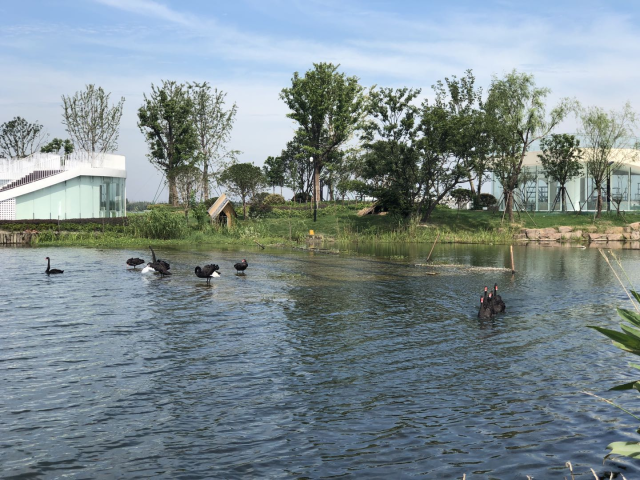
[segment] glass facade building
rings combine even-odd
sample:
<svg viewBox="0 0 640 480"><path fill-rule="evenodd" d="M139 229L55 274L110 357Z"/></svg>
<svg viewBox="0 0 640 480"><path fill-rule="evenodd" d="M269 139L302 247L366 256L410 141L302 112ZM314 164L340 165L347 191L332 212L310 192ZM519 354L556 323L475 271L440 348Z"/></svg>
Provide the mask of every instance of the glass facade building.
<svg viewBox="0 0 640 480"><path fill-rule="evenodd" d="M27 219L58 220L122 217L126 215L126 174L124 157L116 155L95 154L88 157L80 155L62 157L48 155L35 158L31 157L21 165L11 162L8 168L3 168L0 160L0 178L5 177L0 183L0 219L9 219L22 220Z"/></svg>
<svg viewBox="0 0 640 480"><path fill-rule="evenodd" d="M542 152L528 152L525 158L518 188L514 193L514 198L517 204L514 208L530 211L562 211L562 197L559 184L547 177L537 155ZM611 210L629 211L640 210L640 162L633 156L618 152L617 156L613 155L613 164L602 189L603 206L606 211L608 201ZM583 164L582 174L578 177L571 180L565 185L566 191L566 211L596 211L597 193L593 179L589 174L587 165ZM492 177L491 184L491 193L498 199L500 208L504 210L504 197L501 183Z"/></svg>

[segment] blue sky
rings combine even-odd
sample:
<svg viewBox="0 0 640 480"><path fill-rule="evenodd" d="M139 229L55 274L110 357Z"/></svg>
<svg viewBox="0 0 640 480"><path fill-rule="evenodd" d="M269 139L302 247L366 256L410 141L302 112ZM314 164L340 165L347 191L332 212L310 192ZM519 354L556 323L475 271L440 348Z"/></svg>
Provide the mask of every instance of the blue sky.
<svg viewBox="0 0 640 480"><path fill-rule="evenodd" d="M126 97L118 151L127 157L128 174L127 191L130 200L152 200L162 176L147 162L145 141L136 124L136 113L151 85L164 79L182 81L207 81L228 93L227 100L238 104L238 115L230 146L243 152L241 159L260 165L268 155L278 155L296 128L286 116L287 110L278 96L281 89L289 84L293 71L306 72L314 62L329 61L341 65L342 72L359 77L363 85L420 87L428 97L435 81L472 69L480 85L487 87L492 77L514 69L534 74L538 85L551 88L550 106L562 97L575 97L584 104L618 110L628 99L634 108L640 109L640 67L636 66L640 47L640 9L631 2L567 2L387 1L302 1L286 0L264 1L73 0L24 1L0 0L0 124L18 115L43 124L51 136L66 136L61 121L61 94L70 95L92 82L112 93L112 99ZM561 129L575 132L575 120L569 118Z"/></svg>

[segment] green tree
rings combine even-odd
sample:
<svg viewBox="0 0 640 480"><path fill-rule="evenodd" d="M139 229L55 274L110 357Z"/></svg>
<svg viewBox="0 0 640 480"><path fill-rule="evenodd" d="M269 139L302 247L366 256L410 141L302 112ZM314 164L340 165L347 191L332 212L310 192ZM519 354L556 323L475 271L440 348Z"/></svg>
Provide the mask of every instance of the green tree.
<svg viewBox="0 0 640 480"><path fill-rule="evenodd" d="M263 168L265 177L267 182L272 188L275 194L275 186L280 186L281 192L285 182L285 165L282 157L276 157L270 156L265 160Z"/></svg>
<svg viewBox="0 0 640 480"><path fill-rule="evenodd" d="M285 181L284 184L293 190L294 196L300 192L304 198L309 197L313 187L313 165L309 160L309 158L303 147L301 136L296 134L292 140L288 142L286 147L281 153L280 157L283 164Z"/></svg>
<svg viewBox="0 0 640 480"><path fill-rule="evenodd" d="M582 127L580 132L583 136L586 142L583 154L589 176L593 179L594 185L597 192L597 198L595 218L600 218L602 210L602 190L611 173L622 163L629 160L636 155L635 149L630 149L632 129L636 122L636 115L627 101L621 111L614 111L606 112L598 107L589 107L580 111L580 116Z"/></svg>
<svg viewBox="0 0 640 480"><path fill-rule="evenodd" d="M369 119L363 127L362 141L365 152L363 170L363 176L370 188L368 193L375 197L387 208L391 211L407 217L413 213L423 187L419 162L419 149L417 145L419 137L419 109L413 102L422 93L420 89L405 88L396 89L384 88L370 92L367 108Z"/></svg>
<svg viewBox="0 0 640 480"><path fill-rule="evenodd" d="M314 177L314 196L317 203L320 197L320 176L325 165L337 158L335 153L352 135L361 120L365 98L363 94L363 87L359 85L357 77L347 77L342 73L338 73L338 66L328 63L314 63L314 67L302 77L295 71L292 80L292 86L281 91L280 97L287 105L291 111L287 116L297 122L299 126L298 133L308 157L313 157Z"/></svg>
<svg viewBox="0 0 640 480"><path fill-rule="evenodd" d="M101 87L96 88L91 84L86 86L86 91L77 92L72 96L62 96L63 104L63 122L73 142L80 150L88 152L115 152L118 147L117 142L119 134L119 126L123 111L124 97L115 105L109 106L109 100L110 94L105 93Z"/></svg>
<svg viewBox="0 0 640 480"><path fill-rule="evenodd" d="M485 107L486 116L485 121L491 136L493 159L493 172L503 187L506 213L511 223L514 219L513 212L513 193L517 189L525 155L533 143L549 134L565 117L573 105L566 99L561 100L558 106L552 109L547 118L545 100L551 90L547 88L537 88L533 76L513 70L501 79L493 78Z"/></svg>
<svg viewBox="0 0 640 480"><path fill-rule="evenodd" d="M74 145L71 140L67 139L63 140L64 139L54 138L53 140L41 148L40 151L42 153L52 153L68 155L74 151Z"/></svg>
<svg viewBox="0 0 640 480"><path fill-rule="evenodd" d="M422 220L428 220L434 210L451 191L458 188L460 184L474 178L474 170L478 180L478 192L481 186L483 173L486 166L486 146L485 117L481 109L481 89L475 90L475 80L470 70L460 79L454 76L450 79L445 77L445 82L438 82L433 87L436 95L432 106L426 100L422 107L420 130L422 137L420 141L420 163L421 181L423 186L417 214Z"/></svg>
<svg viewBox="0 0 640 480"><path fill-rule="evenodd" d="M24 158L38 151L43 141L47 138L43 131L43 126L37 123L30 123L22 117L15 117L15 118L0 125L0 157L13 159Z"/></svg>
<svg viewBox="0 0 640 480"><path fill-rule="evenodd" d="M582 153L579 148L580 142L574 135L566 134L554 134L541 140L541 149L543 153L538 155L541 161L546 176L560 184L562 211L566 213L566 183L573 178L577 177L581 174L582 168L580 161L582 157Z"/></svg>
<svg viewBox="0 0 640 480"><path fill-rule="evenodd" d="M254 196L265 184L265 179L261 169L250 163L237 163L229 166L221 173L219 181L226 186L231 193L240 197L243 205L243 215L246 219L246 199Z"/></svg>
<svg viewBox="0 0 640 480"><path fill-rule="evenodd" d="M175 169L173 176L175 183L179 202L182 206L186 219L188 219L188 210L196 205L196 196L202 181L202 172L195 165L187 164Z"/></svg>
<svg viewBox="0 0 640 480"><path fill-rule="evenodd" d="M196 164L199 146L197 132L193 122L193 103L184 84L179 84L174 81L162 81L160 88L152 84L150 96L144 95L144 104L138 109L138 127L145 136L149 149L148 157L151 163L165 173L169 188L169 203L174 206L178 206L178 195L175 179L175 175L180 167Z"/></svg>
<svg viewBox="0 0 640 480"><path fill-rule="evenodd" d="M450 195L456 203L458 210L460 210L460 207L464 204L471 201L473 197L471 190L469 189L458 188L451 191Z"/></svg>
<svg viewBox="0 0 640 480"><path fill-rule="evenodd" d="M225 161L234 162L240 152L226 147L229 142L237 111L237 107L235 103L229 108L225 109L226 93L212 88L207 82L201 83L188 84L189 95L193 103L193 121L196 131L199 146L198 150L199 162L202 168L202 183L204 199L209 199L209 186L211 179L220 173Z"/></svg>
<svg viewBox="0 0 640 480"><path fill-rule="evenodd" d="M450 112L457 126L450 131L453 136L451 146L452 152L461 159L467 169L468 181L472 195L476 197L481 194L481 186L487 178L487 172L490 168L491 157L490 143L482 100L482 87L475 87L475 78L471 70L467 70L461 78L454 76L445 78L444 82L438 81L434 87L436 92L439 106Z"/></svg>

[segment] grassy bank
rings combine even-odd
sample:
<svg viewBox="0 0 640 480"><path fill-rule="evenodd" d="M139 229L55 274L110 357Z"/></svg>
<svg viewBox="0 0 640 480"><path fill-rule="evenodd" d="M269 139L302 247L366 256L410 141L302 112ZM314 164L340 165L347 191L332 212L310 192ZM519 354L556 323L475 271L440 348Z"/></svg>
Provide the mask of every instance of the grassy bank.
<svg viewBox="0 0 640 480"><path fill-rule="evenodd" d="M362 204L339 205L329 204L318 210L317 221L313 221L312 210L294 205L274 209L258 218L238 219L232 228L206 224L199 226L192 220L187 224L183 215L170 211L130 216L125 225L74 224L68 222L62 225L0 225L0 229L24 230L35 229L40 232L36 243L52 245L122 246L145 247L151 239L156 243L171 245L202 244L217 245L271 245L275 244L296 245L306 242L310 229L328 241L342 242L417 243L433 242L439 233L441 243L507 244L512 242L513 235L523 228L541 228L563 226L581 227L595 226L600 232L611 226L620 226L640 220L640 214L604 214L602 218L594 222L593 215L583 215L539 212L519 215L513 224L503 221L501 212L475 211L458 211L442 207L437 209L428 223L422 224L397 218L391 215L377 215L357 216L357 211L362 208Z"/></svg>

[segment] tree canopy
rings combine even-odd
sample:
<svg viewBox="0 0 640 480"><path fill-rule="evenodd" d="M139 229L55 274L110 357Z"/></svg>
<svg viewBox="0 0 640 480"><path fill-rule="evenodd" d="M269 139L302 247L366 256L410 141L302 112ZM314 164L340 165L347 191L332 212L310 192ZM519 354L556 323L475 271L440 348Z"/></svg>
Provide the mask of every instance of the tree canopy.
<svg viewBox="0 0 640 480"><path fill-rule="evenodd" d="M152 84L150 96L144 95L144 102L138 111L138 125L141 131L145 136L149 150L148 158L152 164L165 173L169 188L169 203L178 206L178 192L176 188L175 175L180 167L187 165L193 165L197 160L197 154L199 147L197 132L193 122L193 102L188 93L186 86L173 81L163 81L161 86L157 87Z"/></svg>
<svg viewBox="0 0 640 480"><path fill-rule="evenodd" d="M17 159L26 157L39 151L41 144L45 141L46 137L43 131L43 125L36 123L31 123L19 116L11 120L0 125L0 158L4 158Z"/></svg>
<svg viewBox="0 0 640 480"><path fill-rule="evenodd" d="M297 135L301 140L304 150L308 156L313 158L314 176L315 180L314 187L316 202L320 199L320 175L325 165L336 158L335 151L352 136L361 119L365 100L362 87L357 77L348 77L343 73L338 72L338 66L328 63L314 63L314 67L301 76L296 71L291 81L291 87L285 88L281 91L280 97L292 111L286 115L298 124Z"/></svg>
<svg viewBox="0 0 640 480"><path fill-rule="evenodd" d="M229 166L220 174L220 183L226 186L230 193L237 195L241 198L243 206L243 215L246 219L246 200L256 194L265 184L265 180L261 168L249 163L237 163Z"/></svg>
<svg viewBox="0 0 640 480"><path fill-rule="evenodd" d="M63 104L63 122L73 142L80 150L88 152L115 152L118 147L119 126L123 111L124 97L115 105L109 106L110 93L105 93L101 86L97 88L91 84L86 86L86 91L77 92L72 96L62 96Z"/></svg>
<svg viewBox="0 0 640 480"><path fill-rule="evenodd" d="M545 173L547 177L560 184L560 188L562 204L562 211L566 211L566 191L565 186L568 181L580 175L582 171L582 165L580 161L582 157L582 153L579 148L580 142L574 135L564 134L554 134L541 140L541 146L542 154L537 155L540 159Z"/></svg>
<svg viewBox="0 0 640 480"><path fill-rule="evenodd" d="M202 184L204 199L209 199L209 186L212 179L219 174L226 160L233 162L240 152L230 149L226 146L230 140L232 130L237 112L237 106L234 102L227 110L225 106L226 100L226 93L210 86L207 82L200 83L194 82L188 85L188 90L193 106L192 117L198 141L198 162L202 168Z"/></svg>
<svg viewBox="0 0 640 480"><path fill-rule="evenodd" d="M505 208L509 221L513 222L513 194L517 187L525 155L533 143L549 134L565 117L572 108L572 102L563 98L558 105L552 109L547 117L545 101L551 89L536 87L533 75L518 72L514 70L501 78L494 77L491 83L485 109L487 113L486 121L490 132L492 142L491 149L494 157L493 168L494 174L501 184L504 192Z"/></svg>
<svg viewBox="0 0 640 480"><path fill-rule="evenodd" d="M71 140L67 139L54 138L52 141L42 147L40 150L43 153L52 153L68 155L74 151L74 145Z"/></svg>
<svg viewBox="0 0 640 480"><path fill-rule="evenodd" d="M635 156L637 151L628 149L623 153L614 157L613 153L614 149L624 149L632 145L632 128L636 122L636 116L628 101L620 111L612 110L608 112L599 107L582 108L579 113L582 125L580 132L583 136L586 144L583 153L589 175L593 180L597 193L596 212L595 217L600 218L602 209L602 189L611 171L615 170L621 162L628 160L627 156Z"/></svg>

